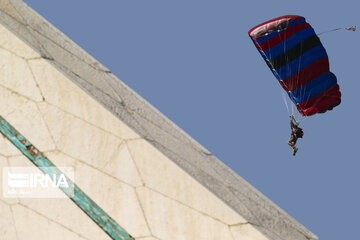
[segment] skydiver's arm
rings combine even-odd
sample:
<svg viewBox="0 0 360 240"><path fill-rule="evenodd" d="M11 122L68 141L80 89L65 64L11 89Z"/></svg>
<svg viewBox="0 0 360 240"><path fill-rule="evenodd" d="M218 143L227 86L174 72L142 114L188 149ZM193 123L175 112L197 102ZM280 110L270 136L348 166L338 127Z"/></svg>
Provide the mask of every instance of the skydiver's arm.
<svg viewBox="0 0 360 240"><path fill-rule="evenodd" d="M301 123L297 121L296 120L293 114L292 116L291 114L290 119L290 124L291 126L296 125L297 126Z"/></svg>
<svg viewBox="0 0 360 240"><path fill-rule="evenodd" d="M295 128L296 126L293 121L293 119L290 119L290 125L291 129Z"/></svg>

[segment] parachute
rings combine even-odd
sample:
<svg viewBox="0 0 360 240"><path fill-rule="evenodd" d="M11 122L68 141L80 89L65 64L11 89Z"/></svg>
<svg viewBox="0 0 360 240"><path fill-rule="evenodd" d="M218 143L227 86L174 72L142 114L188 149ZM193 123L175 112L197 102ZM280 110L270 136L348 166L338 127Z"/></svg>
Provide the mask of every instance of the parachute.
<svg viewBox="0 0 360 240"><path fill-rule="evenodd" d="M336 76L329 70L329 63L326 51L314 30L306 21L304 17L293 15L286 15L268 21L254 27L248 33L254 44L277 79L282 87L287 93L299 112L303 116L309 116L318 113L323 113L330 110L341 103L341 94Z"/></svg>

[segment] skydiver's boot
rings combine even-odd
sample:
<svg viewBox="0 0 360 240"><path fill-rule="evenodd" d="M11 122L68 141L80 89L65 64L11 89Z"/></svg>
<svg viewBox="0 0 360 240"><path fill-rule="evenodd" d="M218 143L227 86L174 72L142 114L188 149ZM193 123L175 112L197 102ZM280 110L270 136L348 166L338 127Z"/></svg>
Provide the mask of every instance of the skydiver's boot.
<svg viewBox="0 0 360 240"><path fill-rule="evenodd" d="M297 151L298 151L298 148L294 146L295 147L292 147L293 152L293 156L295 156Z"/></svg>

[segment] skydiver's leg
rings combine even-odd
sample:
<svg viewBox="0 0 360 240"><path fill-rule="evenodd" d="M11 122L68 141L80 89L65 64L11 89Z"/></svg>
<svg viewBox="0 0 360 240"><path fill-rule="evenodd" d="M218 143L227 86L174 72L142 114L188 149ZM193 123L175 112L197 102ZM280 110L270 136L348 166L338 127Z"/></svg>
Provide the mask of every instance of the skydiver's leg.
<svg viewBox="0 0 360 240"><path fill-rule="evenodd" d="M288 141L288 145L291 147L295 146L296 142L294 139L295 138L290 137L290 139Z"/></svg>
<svg viewBox="0 0 360 240"><path fill-rule="evenodd" d="M293 138L291 136L288 141L288 145L291 146L293 145Z"/></svg>
<svg viewBox="0 0 360 240"><path fill-rule="evenodd" d="M294 145L296 145L296 141L297 139L292 136L291 136L288 141L288 144L291 148L293 152L294 157L295 155L298 150L298 148Z"/></svg>
<svg viewBox="0 0 360 240"><path fill-rule="evenodd" d="M295 156L297 151L298 151L298 148L294 146L292 148L293 152L293 156Z"/></svg>

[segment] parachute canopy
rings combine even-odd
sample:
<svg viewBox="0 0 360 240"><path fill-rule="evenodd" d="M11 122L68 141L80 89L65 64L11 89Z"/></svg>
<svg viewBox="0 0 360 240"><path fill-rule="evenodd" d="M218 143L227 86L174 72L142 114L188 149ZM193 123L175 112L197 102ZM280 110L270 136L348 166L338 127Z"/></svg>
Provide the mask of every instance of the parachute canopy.
<svg viewBox="0 0 360 240"><path fill-rule="evenodd" d="M326 51L312 27L306 21L304 17L293 15L286 15L265 22L251 29L248 33L256 47L279 82L296 106L301 115L308 116L318 113L322 113L340 104L341 100L341 95L336 77L329 69L329 63Z"/></svg>

